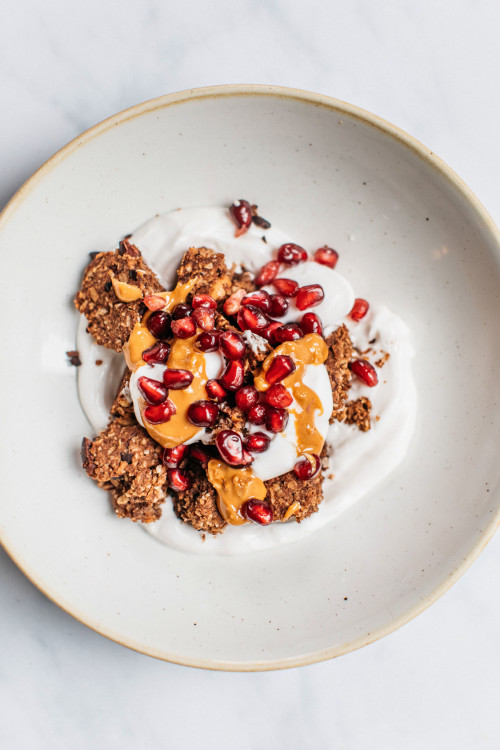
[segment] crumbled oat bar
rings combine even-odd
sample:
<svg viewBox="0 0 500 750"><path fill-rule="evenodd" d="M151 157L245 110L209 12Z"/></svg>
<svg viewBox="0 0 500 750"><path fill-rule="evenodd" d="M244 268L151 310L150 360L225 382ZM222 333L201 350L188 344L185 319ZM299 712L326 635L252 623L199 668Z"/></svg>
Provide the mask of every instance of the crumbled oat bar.
<svg viewBox="0 0 500 750"><path fill-rule="evenodd" d="M273 510L273 516L275 521L283 520L291 504L298 503L298 507L291 518L299 522L317 511L323 497L322 483L323 477L321 471L314 479L305 481L299 479L293 471L264 482L267 490L266 502L270 504Z"/></svg>
<svg viewBox="0 0 500 750"><path fill-rule="evenodd" d="M127 367L124 373L118 389L117 394L110 409L110 415L115 421L124 426L137 424L129 386L131 374Z"/></svg>
<svg viewBox="0 0 500 750"><path fill-rule="evenodd" d="M346 415L345 420L347 424L355 424L359 429L361 431L365 432L369 430L371 426L370 421L370 414L372 406L370 399L366 397L361 397L351 402L346 403Z"/></svg>
<svg viewBox="0 0 500 750"><path fill-rule="evenodd" d="M348 329L342 324L338 329L328 336L325 340L329 348L329 355L325 363L330 379L332 389L333 403L333 411L330 419L330 423L337 421L342 422L345 418L345 403L350 385L351 374L348 366L352 355L352 344L349 335Z"/></svg>
<svg viewBox="0 0 500 750"><path fill-rule="evenodd" d="M179 282L184 284L195 278L196 282L190 294L209 294L217 301L229 296L231 288L231 275L227 268L224 255L204 247L198 248L191 247L184 255L177 273Z"/></svg>
<svg viewBox="0 0 500 750"><path fill-rule="evenodd" d="M199 531L204 531L214 535L223 531L227 524L219 513L217 505L217 493L209 481L204 470L198 466L194 466L192 472L193 482L191 487L187 490L182 492L172 492L174 499L174 511L181 521L189 524Z"/></svg>

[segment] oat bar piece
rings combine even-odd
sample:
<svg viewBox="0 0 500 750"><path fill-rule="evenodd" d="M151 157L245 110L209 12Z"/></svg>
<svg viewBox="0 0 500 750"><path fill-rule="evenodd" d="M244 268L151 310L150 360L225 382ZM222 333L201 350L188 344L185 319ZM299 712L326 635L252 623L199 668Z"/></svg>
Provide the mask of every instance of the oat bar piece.
<svg viewBox="0 0 500 750"><path fill-rule="evenodd" d="M231 290L231 275L227 268L224 255L204 247L197 248L191 247L184 255L178 270L178 282L184 284L196 278L195 284L190 294L209 294L216 300L220 300L228 296Z"/></svg>
<svg viewBox="0 0 500 750"><path fill-rule="evenodd" d="M361 432L365 432L371 429L370 418L370 414L372 406L370 399L366 397L361 397L346 404L346 416L345 420L347 424L355 424Z"/></svg>
<svg viewBox="0 0 500 750"><path fill-rule="evenodd" d="M97 343L121 353L135 324L140 320L145 309L142 298L145 294L151 294L164 290L156 276L145 263L138 248L124 240L117 251L98 253L86 268L80 289L77 294L74 301L76 308L85 315L88 321L87 331L94 337ZM118 283L126 284L130 291L137 287L138 299L128 302L121 301L117 295Z"/></svg>
<svg viewBox="0 0 500 750"><path fill-rule="evenodd" d="M110 491L114 510L119 517L130 517L133 521L150 522L157 520L161 514L161 506L166 496L166 470L161 460L161 447L152 440L143 428L138 425L125 426L114 421L93 440L84 438L82 445L82 455L83 467L91 478L102 488Z"/></svg>
<svg viewBox="0 0 500 750"><path fill-rule="evenodd" d="M349 335L348 329L342 324L338 329L328 336L325 340L329 349L329 354L325 363L330 379L332 389L333 403L333 411L330 419L330 423L336 421L343 422L346 416L345 403L350 385L351 374L348 366L352 355L352 344Z"/></svg>
<svg viewBox="0 0 500 750"><path fill-rule="evenodd" d="M243 269L240 273L234 273L232 279L231 294L239 290L239 289L243 289L248 293L250 293L257 290L258 288L255 283L253 274Z"/></svg>
<svg viewBox="0 0 500 750"><path fill-rule="evenodd" d="M119 386L117 394L110 409L110 414L112 418L120 424L125 426L135 424L137 424L134 409L130 392L130 378L131 374L127 367L124 373Z"/></svg>
<svg viewBox="0 0 500 750"><path fill-rule="evenodd" d="M321 470L314 479L305 481L298 478L294 472L290 472L264 482L267 490L266 501L272 506L274 521L287 520L289 516L299 522L318 510L319 506L323 499L322 482L323 478ZM293 511L291 516L287 515L288 511Z"/></svg>
<svg viewBox="0 0 500 750"><path fill-rule="evenodd" d="M192 526L197 530L206 532L215 535L223 531L227 524L218 511L216 491L209 481L204 470L200 467L194 465L191 470L192 478L192 485L188 490L180 492L172 492L174 499L174 511L180 520Z"/></svg>

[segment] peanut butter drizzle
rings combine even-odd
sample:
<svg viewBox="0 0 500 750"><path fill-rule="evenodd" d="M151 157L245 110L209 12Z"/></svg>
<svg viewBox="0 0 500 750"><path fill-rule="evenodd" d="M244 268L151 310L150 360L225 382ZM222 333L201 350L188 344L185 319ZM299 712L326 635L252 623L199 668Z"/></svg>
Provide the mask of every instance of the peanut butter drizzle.
<svg viewBox="0 0 500 750"><path fill-rule="evenodd" d="M245 501L252 498L264 501L267 491L263 481L254 475L249 467L239 468L232 467L217 459L212 459L208 462L207 473L208 479L217 492L217 503L219 511L224 519L231 525L240 525L247 522L240 514L240 508Z"/></svg>
<svg viewBox="0 0 500 750"><path fill-rule="evenodd" d="M120 281L113 276L111 281L116 297L123 302L131 302L139 299L143 297L143 293L139 287Z"/></svg>
<svg viewBox="0 0 500 750"><path fill-rule="evenodd" d="M301 508L300 504L298 501L294 501L288 508L286 512L283 517L282 521L285 522Z"/></svg>
<svg viewBox="0 0 500 750"><path fill-rule="evenodd" d="M313 453L319 455L322 449L324 441L315 425L315 412L323 413L323 406L317 394L303 382L304 375L307 365L318 365L323 363L328 355L328 348L325 342L319 335L312 333L297 340L285 342L275 349L263 362L261 372L255 379L255 387L260 391L265 391L270 387L265 379L265 375L277 355L288 355L293 359L296 365L296 370L282 381L283 385L291 391L299 410L289 409L295 417L295 423L297 439L297 451L298 455Z"/></svg>

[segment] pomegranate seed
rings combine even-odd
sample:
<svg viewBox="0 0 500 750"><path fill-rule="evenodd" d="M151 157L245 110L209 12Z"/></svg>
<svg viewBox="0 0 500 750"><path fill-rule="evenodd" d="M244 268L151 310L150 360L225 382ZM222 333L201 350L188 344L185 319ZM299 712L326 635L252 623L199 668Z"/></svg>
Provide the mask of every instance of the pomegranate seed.
<svg viewBox="0 0 500 750"><path fill-rule="evenodd" d="M216 351L219 347L219 332L204 332L199 334L196 340L195 344L198 349L204 352L211 352Z"/></svg>
<svg viewBox="0 0 500 750"><path fill-rule="evenodd" d="M358 321L365 317L369 309L369 303L365 299L361 298L356 298L352 309L349 314L354 321Z"/></svg>
<svg viewBox="0 0 500 750"><path fill-rule="evenodd" d="M270 295L270 311L271 315L278 317L283 316L286 312L289 306L289 302L283 295L279 294Z"/></svg>
<svg viewBox="0 0 500 750"><path fill-rule="evenodd" d="M263 312L254 306L241 307L236 319L242 331L249 330L253 332L257 332L261 331L267 327L269 320Z"/></svg>
<svg viewBox="0 0 500 750"><path fill-rule="evenodd" d="M190 488L191 484L191 480L189 474L185 471L178 468L168 469L167 476L167 480L169 487L178 492L185 491Z"/></svg>
<svg viewBox="0 0 500 750"><path fill-rule="evenodd" d="M260 432L256 432L248 436L245 442L245 446L248 451L255 452L264 452L268 449L270 442L270 437L264 433Z"/></svg>
<svg viewBox="0 0 500 750"><path fill-rule="evenodd" d="M374 367L370 362L362 359L358 359L350 363L350 368L353 373L370 387L377 385L378 381L378 377Z"/></svg>
<svg viewBox="0 0 500 750"><path fill-rule="evenodd" d="M205 400L199 400L190 404L187 411L187 417L192 424L202 427L211 427L215 422L219 413L219 409L217 405L211 401Z"/></svg>
<svg viewBox="0 0 500 750"><path fill-rule="evenodd" d="M265 338L271 345L275 346L277 342L276 343L275 336L275 331L283 325L278 321L271 321L271 323L263 330L259 332L259 335Z"/></svg>
<svg viewBox="0 0 500 750"><path fill-rule="evenodd" d="M217 305L216 301L210 295L204 294L200 294L198 295L194 295L192 299L192 309L204 308L216 310Z"/></svg>
<svg viewBox="0 0 500 750"><path fill-rule="evenodd" d="M310 312L304 314L300 322L300 326L305 334L315 333L323 337L323 329L322 325L321 320L315 313Z"/></svg>
<svg viewBox="0 0 500 750"><path fill-rule="evenodd" d="M227 393L218 380L212 379L207 381L205 388L209 397L213 400L219 403L225 400L227 396Z"/></svg>
<svg viewBox="0 0 500 750"><path fill-rule="evenodd" d="M308 480L313 478L320 472L321 464L319 456L315 454L308 454L307 456L297 462L294 467L294 471L297 477L302 480Z"/></svg>
<svg viewBox="0 0 500 750"><path fill-rule="evenodd" d="M200 307L193 310L192 319L195 321L196 325L206 331L212 331L215 326L215 311L212 309L208 309L204 307Z"/></svg>
<svg viewBox="0 0 500 750"><path fill-rule="evenodd" d="M144 411L144 418L152 424L160 424L169 421L176 412L176 407L170 399L168 399L163 403L158 405L148 406Z"/></svg>
<svg viewBox="0 0 500 750"><path fill-rule="evenodd" d="M251 407L247 414L247 420L251 423L255 425L260 425L264 424L266 420L267 410L266 405L262 403L258 403Z"/></svg>
<svg viewBox="0 0 500 750"><path fill-rule="evenodd" d="M228 464L232 466L247 465L253 461L253 457L244 449L241 437L238 433L232 430L223 430L217 434L215 441L216 446L222 459Z"/></svg>
<svg viewBox="0 0 500 750"><path fill-rule="evenodd" d="M260 287L268 284L272 282L277 275L279 271L280 265L279 261L270 261L261 268L255 279L255 284Z"/></svg>
<svg viewBox="0 0 500 750"><path fill-rule="evenodd" d="M282 380L295 371L296 367L295 363L291 357L287 355L277 355L273 360L265 376L266 381L270 384L273 384Z"/></svg>
<svg viewBox="0 0 500 750"><path fill-rule="evenodd" d="M180 319L186 317L190 317L192 314L192 308L190 304L184 303L180 303L175 306L172 312L172 319Z"/></svg>
<svg viewBox="0 0 500 750"><path fill-rule="evenodd" d="M271 506L266 502L251 498L243 503L240 509L240 512L243 517L252 522L262 525L269 525L273 520L273 512Z"/></svg>
<svg viewBox="0 0 500 750"><path fill-rule="evenodd" d="M143 301L144 303L149 310L154 311L160 310L164 308L166 303L165 298L159 296L153 295L145 295Z"/></svg>
<svg viewBox="0 0 500 750"><path fill-rule="evenodd" d="M296 305L299 310L303 310L320 304L324 298L324 292L322 287L318 284L312 284L299 288L295 302Z"/></svg>
<svg viewBox="0 0 500 750"><path fill-rule="evenodd" d="M151 334L157 338L162 339L166 339L172 337L171 322L171 317L166 311L155 311L147 319L146 325Z"/></svg>
<svg viewBox="0 0 500 750"><path fill-rule="evenodd" d="M147 364L165 363L169 357L170 351L170 344L160 341L147 349L142 354L142 358Z"/></svg>
<svg viewBox="0 0 500 750"><path fill-rule="evenodd" d="M293 297L296 295L299 288L299 284L295 281L290 279L282 278L276 278L272 283L281 295L288 297Z"/></svg>
<svg viewBox="0 0 500 750"><path fill-rule="evenodd" d="M244 367L240 360L229 361L220 378L220 383L226 390L233 391L237 391L242 386L244 377Z"/></svg>
<svg viewBox="0 0 500 750"><path fill-rule="evenodd" d="M195 335L196 331L196 323L194 319L190 317L186 317L178 319L174 319L171 324L172 329L172 333L178 338L182 339L186 339L190 338Z"/></svg>
<svg viewBox="0 0 500 750"><path fill-rule="evenodd" d="M308 257L305 249L298 245L293 243L286 243L279 248L277 257L280 262L290 265L295 265L300 263L306 261Z"/></svg>
<svg viewBox="0 0 500 750"><path fill-rule="evenodd" d="M242 300L242 306L253 306L258 308L265 313L269 312L271 304L271 299L269 294L264 290L260 290L246 295Z"/></svg>
<svg viewBox="0 0 500 750"><path fill-rule="evenodd" d="M284 408L289 406L293 403L293 398L290 392L280 383L275 383L265 392L264 397L266 401L270 406Z"/></svg>
<svg viewBox="0 0 500 750"><path fill-rule="evenodd" d="M293 323L288 323L274 330L274 338L277 343L281 343L287 341L291 341L296 340L300 338L304 335L302 330L297 324Z"/></svg>
<svg viewBox="0 0 500 750"><path fill-rule="evenodd" d="M244 411L247 411L258 402L259 398L259 393L256 388L252 385L247 385L239 389L235 394L235 401L237 406Z"/></svg>
<svg viewBox="0 0 500 750"><path fill-rule="evenodd" d="M182 369L166 369L163 374L163 383L168 388L174 390L179 390L187 388L191 383L194 377L192 372Z"/></svg>
<svg viewBox="0 0 500 750"><path fill-rule="evenodd" d="M288 422L289 414L287 410L283 408L268 408L266 416L266 429L272 432L277 433L282 432L285 428Z"/></svg>
<svg viewBox="0 0 500 750"><path fill-rule="evenodd" d="M235 236L239 236L246 232L252 221L252 210L251 205L248 201L241 199L236 201L230 206L229 211L230 215L237 228Z"/></svg>
<svg viewBox="0 0 500 750"><path fill-rule="evenodd" d="M159 381L146 377L139 377L137 381L138 387L146 401L151 404L161 404L168 398L168 389Z"/></svg>
<svg viewBox="0 0 500 750"><path fill-rule="evenodd" d="M189 446L188 453L189 459L198 461L202 466L206 466L210 459L210 455L201 443L194 443Z"/></svg>
<svg viewBox="0 0 500 750"><path fill-rule="evenodd" d="M242 299L246 296L246 291L243 289L238 289L237 291L230 295L223 305L223 311L228 315L233 316L237 314L241 307L241 303Z"/></svg>
<svg viewBox="0 0 500 750"><path fill-rule="evenodd" d="M316 251L314 255L314 260L318 263L329 267L333 269L336 266L339 256L338 252L331 248L327 246L323 246Z"/></svg>
<svg viewBox="0 0 500 750"><path fill-rule="evenodd" d="M165 448L162 455L162 460L164 464L167 468L178 468L181 464L185 457L186 451L188 450L188 446L181 444L172 448Z"/></svg>
<svg viewBox="0 0 500 750"><path fill-rule="evenodd" d="M246 352L246 344L241 334L235 331L224 331L219 338L219 347L224 356L229 360L239 360L243 358Z"/></svg>

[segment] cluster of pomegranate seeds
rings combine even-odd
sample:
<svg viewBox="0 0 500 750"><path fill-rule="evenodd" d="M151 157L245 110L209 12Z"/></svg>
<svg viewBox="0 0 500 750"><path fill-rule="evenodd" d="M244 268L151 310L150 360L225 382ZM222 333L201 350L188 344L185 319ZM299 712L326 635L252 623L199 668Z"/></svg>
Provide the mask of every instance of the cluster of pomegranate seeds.
<svg viewBox="0 0 500 750"><path fill-rule="evenodd" d="M181 369L166 369L163 374L163 383L168 388L174 390L179 390L187 388L193 380L193 373L187 370Z"/></svg>
<svg viewBox="0 0 500 750"><path fill-rule="evenodd" d="M303 337L304 333L301 327L294 323L289 323L276 328L273 332L274 340L278 343L282 343L286 341L291 341L296 340Z"/></svg>
<svg viewBox="0 0 500 750"><path fill-rule="evenodd" d="M206 352L211 352L216 351L219 347L219 332L215 331L216 332L204 332L198 335L195 343L196 347L201 351Z"/></svg>
<svg viewBox="0 0 500 750"><path fill-rule="evenodd" d="M349 314L352 320L357 321L363 319L366 315L369 309L369 304L366 299L360 298L356 298L353 306Z"/></svg>
<svg viewBox="0 0 500 750"><path fill-rule="evenodd" d="M169 421L176 412L176 408L173 402L168 398L163 404L147 406L144 412L144 418L152 424L160 424Z"/></svg>
<svg viewBox="0 0 500 750"><path fill-rule="evenodd" d="M320 284L311 284L300 288L295 299L295 304L300 311L320 304L324 298L324 291Z"/></svg>
<svg viewBox="0 0 500 750"><path fill-rule="evenodd" d="M274 286L282 296L287 297L294 297L297 293L299 289L299 284L295 281L291 279L283 278L275 278L272 282Z"/></svg>
<svg viewBox="0 0 500 750"><path fill-rule="evenodd" d="M232 430L223 430L217 434L215 441L216 446L222 459L228 464L232 466L242 466L250 464L253 460L253 456L245 449L240 435L236 432Z"/></svg>
<svg viewBox="0 0 500 750"><path fill-rule="evenodd" d="M184 318L176 319L172 320L171 324L172 332L176 337L182 339L186 339L190 338L195 335L196 331L196 324L195 320L191 317L182 317Z"/></svg>
<svg viewBox="0 0 500 750"><path fill-rule="evenodd" d="M229 360L240 360L245 356L246 350L246 345L242 335L235 331L224 331L219 338L219 347L223 355Z"/></svg>
<svg viewBox="0 0 500 750"><path fill-rule="evenodd" d="M252 221L252 208L250 203L243 199L234 201L229 210L230 215L237 228L235 236L239 236L247 231Z"/></svg>
<svg viewBox="0 0 500 750"><path fill-rule="evenodd" d="M260 432L255 432L247 437L245 444L246 449L251 452L264 452L268 449L270 442L269 436L264 433Z"/></svg>
<svg viewBox="0 0 500 750"><path fill-rule="evenodd" d="M235 401L237 406L245 412L250 410L259 400L259 393L253 385L248 385L240 388L235 394Z"/></svg>
<svg viewBox="0 0 500 750"><path fill-rule="evenodd" d="M205 388L210 399L211 399L219 403L223 401L227 398L227 393L219 381L215 379L212 379L207 381Z"/></svg>
<svg viewBox="0 0 500 750"><path fill-rule="evenodd" d="M191 479L189 475L185 470L177 468L173 468L168 470L167 475L167 481L169 486L176 491L179 492L185 491L190 488L191 484Z"/></svg>
<svg viewBox="0 0 500 750"><path fill-rule="evenodd" d="M264 313L268 313L270 311L271 303L271 298L269 294L264 290L261 290L247 294L242 300L241 305L245 307L250 306L256 307L263 311Z"/></svg>
<svg viewBox="0 0 500 750"><path fill-rule="evenodd" d="M279 271L280 265L280 261L270 261L263 266L255 278L255 283L258 287L270 284L276 277Z"/></svg>
<svg viewBox="0 0 500 750"><path fill-rule="evenodd" d="M150 404L157 405L162 403L168 398L168 389L159 381L144 376L138 378L137 383L139 389L146 401Z"/></svg>
<svg viewBox="0 0 500 750"><path fill-rule="evenodd" d="M213 309L209 309L205 307L199 307L194 309L192 315L192 319L198 327L206 331L212 331L215 327L215 312ZM172 326L174 329L174 322Z"/></svg>
<svg viewBox="0 0 500 750"><path fill-rule="evenodd" d="M213 401L203 400L199 400L190 404L187 411L187 416L190 422L196 426L203 427L211 427L215 422L219 413L219 408Z"/></svg>
<svg viewBox="0 0 500 750"><path fill-rule="evenodd" d="M149 316L146 323L148 329L152 335L159 339L166 339L171 338L172 334L171 321L171 317L166 311L156 311Z"/></svg>
<svg viewBox="0 0 500 750"><path fill-rule="evenodd" d="M147 308L151 311L155 311L163 309L165 306L166 302L164 298L156 295L147 295L143 297L143 301Z"/></svg>
<svg viewBox="0 0 500 750"><path fill-rule="evenodd" d="M186 453L188 449L188 446L183 444L170 448L165 448L162 455L162 460L164 465L168 468L176 468L180 467L186 456Z"/></svg>
<svg viewBox="0 0 500 750"><path fill-rule="evenodd" d="M364 382L367 386L372 387L378 384L378 377L374 366L366 360L358 359L350 363L350 368L353 373Z"/></svg>
<svg viewBox="0 0 500 750"><path fill-rule="evenodd" d="M249 330L253 332L258 333L266 328L269 322L269 320L265 314L258 308L252 305L244 307L242 306L237 315L237 322L242 331Z"/></svg>
<svg viewBox="0 0 500 750"><path fill-rule="evenodd" d="M317 250L314 255L314 260L318 263L329 267L333 269L336 266L339 256L337 251L325 245Z"/></svg>
<svg viewBox="0 0 500 750"><path fill-rule="evenodd" d="M277 255L279 261L289 265L295 265L307 260L308 256L304 248L293 243L287 243L280 246Z"/></svg>
<svg viewBox="0 0 500 750"><path fill-rule="evenodd" d="M273 407L266 409L266 416L265 425L267 430L274 433L278 433L284 431L288 422L289 414L285 408Z"/></svg>
<svg viewBox="0 0 500 750"><path fill-rule="evenodd" d="M172 312L172 319L179 319L191 316L193 311L191 305L184 303L178 303L174 308Z"/></svg>
<svg viewBox="0 0 500 750"><path fill-rule="evenodd" d="M240 509L240 512L243 517L249 521L262 525L269 525L273 520L273 512L271 507L267 502L251 498L243 503Z"/></svg>
<svg viewBox="0 0 500 750"><path fill-rule="evenodd" d="M230 316L236 315L240 309L242 300L246 295L246 291L243 289L238 289L237 291L230 295L224 303L223 308L224 313Z"/></svg>
<svg viewBox="0 0 500 750"><path fill-rule="evenodd" d="M317 314L309 312L304 314L300 322L300 326L304 334L315 333L323 337L323 329L321 320Z"/></svg>
<svg viewBox="0 0 500 750"><path fill-rule="evenodd" d="M290 392L280 383L275 383L266 391L264 396L265 400L270 406L275 407L286 408L292 404L293 398Z"/></svg>
<svg viewBox="0 0 500 750"><path fill-rule="evenodd" d="M319 473L321 466L321 462L319 456L315 454L310 454L297 462L294 467L294 471L297 477L302 480L309 480L315 477Z"/></svg>
<svg viewBox="0 0 500 750"><path fill-rule="evenodd" d="M286 312L288 310L289 304L288 300L281 294L274 294L270 296L270 314L276 317L282 317Z"/></svg>
<svg viewBox="0 0 500 750"><path fill-rule="evenodd" d="M276 355L274 358L265 376L266 381L271 385L282 380L295 371L296 367L294 360L289 355Z"/></svg>
<svg viewBox="0 0 500 750"><path fill-rule="evenodd" d="M170 353L170 344L160 341L142 352L142 358L146 363L151 365L156 364L162 364L167 361Z"/></svg>
<svg viewBox="0 0 500 750"><path fill-rule="evenodd" d="M226 390L233 391L237 391L242 386L244 378L244 367L240 360L233 360L228 362L220 377L221 384Z"/></svg>
<svg viewBox="0 0 500 750"><path fill-rule="evenodd" d="M266 419L267 412L267 408L265 404L261 403L258 403L251 407L247 414L247 420L252 424L257 425L261 425L265 423Z"/></svg>
<svg viewBox="0 0 500 750"><path fill-rule="evenodd" d="M191 305L192 305L193 310L200 308L205 308L215 310L217 306L217 304L214 298L207 294L199 294L193 296Z"/></svg>

